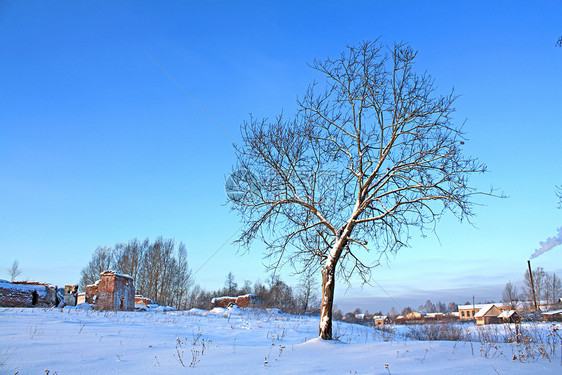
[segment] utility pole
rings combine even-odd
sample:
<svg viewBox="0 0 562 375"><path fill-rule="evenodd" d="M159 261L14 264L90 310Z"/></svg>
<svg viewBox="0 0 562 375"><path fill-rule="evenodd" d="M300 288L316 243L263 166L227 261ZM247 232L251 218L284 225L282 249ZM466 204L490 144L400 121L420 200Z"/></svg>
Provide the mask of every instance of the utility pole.
<svg viewBox="0 0 562 375"><path fill-rule="evenodd" d="M538 311L537 301L535 293L534 283L531 268L530 260L527 261L528 265L528 268L530 277L531 287L533 298L534 305L535 307L535 311Z"/></svg>

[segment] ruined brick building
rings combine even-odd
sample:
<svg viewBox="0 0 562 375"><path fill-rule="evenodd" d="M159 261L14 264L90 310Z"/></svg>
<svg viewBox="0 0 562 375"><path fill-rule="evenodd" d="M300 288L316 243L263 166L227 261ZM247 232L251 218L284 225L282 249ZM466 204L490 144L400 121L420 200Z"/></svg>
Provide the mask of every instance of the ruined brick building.
<svg viewBox="0 0 562 375"><path fill-rule="evenodd" d="M78 290L78 285L72 285L69 284L65 285L63 300L65 305L72 306L76 306L77 304Z"/></svg>
<svg viewBox="0 0 562 375"><path fill-rule="evenodd" d="M212 299L211 303L213 307L218 307L227 308L230 306L235 305L239 307L253 307L261 305L260 299L254 294L247 294L242 296L234 297L217 297Z"/></svg>
<svg viewBox="0 0 562 375"><path fill-rule="evenodd" d="M93 284L86 286L85 298L85 302L93 304L95 309L100 310L110 310L133 311L135 302L135 288L133 278L130 276L117 273L113 271L105 271L100 274L100 279Z"/></svg>
<svg viewBox="0 0 562 375"><path fill-rule="evenodd" d="M57 306L60 301L59 297L57 294L56 287L46 283L30 281L17 281L11 282L4 280L0 280L0 306L5 307L48 307Z"/></svg>

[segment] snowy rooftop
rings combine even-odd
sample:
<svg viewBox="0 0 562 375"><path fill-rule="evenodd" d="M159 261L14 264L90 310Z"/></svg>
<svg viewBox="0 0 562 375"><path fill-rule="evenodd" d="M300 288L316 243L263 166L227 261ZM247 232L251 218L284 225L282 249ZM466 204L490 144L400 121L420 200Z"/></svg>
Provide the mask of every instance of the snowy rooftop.
<svg viewBox="0 0 562 375"><path fill-rule="evenodd" d="M134 278L131 275L127 274L123 274L115 271L109 270L103 272L99 275L114 275L120 277L132 279Z"/></svg>
<svg viewBox="0 0 562 375"><path fill-rule="evenodd" d="M473 309L473 307L477 310L481 309L485 307L490 307L488 306L494 305L499 308L509 306L509 304L503 303L489 303L485 304L477 304L459 305L458 308L459 310L463 309L464 310L469 309Z"/></svg>
<svg viewBox="0 0 562 375"><path fill-rule="evenodd" d="M483 304L481 308L474 316L475 318L479 317L483 317L487 315L487 314L494 306L498 308L500 308L495 304Z"/></svg>
<svg viewBox="0 0 562 375"><path fill-rule="evenodd" d="M515 314L517 314L516 310L506 310L508 311L503 311L502 313L497 316L500 318L509 318Z"/></svg>
<svg viewBox="0 0 562 375"><path fill-rule="evenodd" d="M551 315L562 314L562 309L560 310L555 310L541 313L544 315Z"/></svg>
<svg viewBox="0 0 562 375"><path fill-rule="evenodd" d="M42 284L28 283L17 283L5 282L1 282L0 284L0 288L2 289L15 290L25 292L30 291L28 292L36 291L39 293L46 293L46 288L48 287ZM55 287L53 286L49 286L53 288Z"/></svg>

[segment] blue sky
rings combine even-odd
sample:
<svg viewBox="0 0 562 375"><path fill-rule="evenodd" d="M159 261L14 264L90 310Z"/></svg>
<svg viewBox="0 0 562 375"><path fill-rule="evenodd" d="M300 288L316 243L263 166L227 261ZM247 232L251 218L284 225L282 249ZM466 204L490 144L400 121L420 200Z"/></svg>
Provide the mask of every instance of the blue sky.
<svg viewBox="0 0 562 375"><path fill-rule="evenodd" d="M562 182L561 125L562 49L554 46L561 29L562 2L547 1L538 5L525 2L352 1L348 2L216 2L60 1L55 2L3 0L0 5L0 276L7 278L7 267L18 258L24 277L61 284L75 283L96 246L161 235L187 244L191 266L196 269L241 227L238 218L228 207L224 189L225 178L235 161L231 139L152 62L155 58L237 142L240 124L252 113L262 118L295 111L295 100L317 76L306 63L338 54L348 45L380 37L382 42L406 41L419 51L417 69L431 73L443 93L453 88L459 95L455 120L464 124L468 137L466 152L486 162L491 172L472 181L481 188L498 187L510 197L505 200L482 198L473 226L445 216L438 228L439 237L413 238L410 245L373 272L374 279L401 304L418 305L427 299L463 302L475 295L477 300L499 299L503 285L509 280L520 284L530 254L562 225L562 209L558 211L554 188ZM237 254L237 247L229 243L196 275L196 281L208 290L221 287L229 270L240 280L266 278L261 262L263 248L259 243L246 255ZM349 287L340 281L336 303L345 308L389 309L390 301L377 286L362 288L354 279ZM561 246L533 260L533 265L562 274ZM287 282L297 283L284 272Z"/></svg>

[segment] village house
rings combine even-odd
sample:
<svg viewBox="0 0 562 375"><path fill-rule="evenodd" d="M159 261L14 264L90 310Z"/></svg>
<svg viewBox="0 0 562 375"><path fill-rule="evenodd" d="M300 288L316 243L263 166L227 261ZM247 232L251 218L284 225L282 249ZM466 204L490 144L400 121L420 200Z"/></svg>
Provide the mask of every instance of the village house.
<svg viewBox="0 0 562 375"><path fill-rule="evenodd" d="M440 312L438 313L428 313L423 317L424 321L430 321L432 322L437 321L442 319L444 314Z"/></svg>
<svg viewBox="0 0 562 375"><path fill-rule="evenodd" d="M503 311L498 307L494 304L489 304L483 306L474 316L476 320L476 324L478 325L491 324L495 324L500 322L500 318L498 317Z"/></svg>
<svg viewBox="0 0 562 375"><path fill-rule="evenodd" d="M405 316L404 319L407 320L419 320L423 319L426 314L422 312L411 312Z"/></svg>
<svg viewBox="0 0 562 375"><path fill-rule="evenodd" d="M427 315L423 312L418 312L414 311L404 316L399 316L394 319L394 322L398 324L412 324L419 323L423 322L424 316Z"/></svg>
<svg viewBox="0 0 562 375"><path fill-rule="evenodd" d="M446 322L454 322L459 320L459 312L457 311L453 311L455 312L450 312L444 313L441 319L441 321Z"/></svg>
<svg viewBox="0 0 562 375"><path fill-rule="evenodd" d="M485 305L481 304L477 304L473 305L471 304L469 305L460 305L458 306L459 314L459 319L462 320L467 320L474 319L474 315Z"/></svg>
<svg viewBox="0 0 562 375"><path fill-rule="evenodd" d="M521 317L517 311L515 310L507 310L502 312L502 313L498 315L498 319L503 323L518 323L521 321Z"/></svg>
<svg viewBox="0 0 562 375"><path fill-rule="evenodd" d="M375 326L379 325L383 325L392 323L392 321L390 317L386 316L375 316L374 319Z"/></svg>
<svg viewBox="0 0 562 375"><path fill-rule="evenodd" d="M100 310L110 310L133 311L135 302L135 288L132 276L117 273L113 271L105 271L100 274L100 279L93 284L86 286L86 291L84 297L85 302L93 304L95 309Z"/></svg>
<svg viewBox="0 0 562 375"><path fill-rule="evenodd" d="M562 321L562 310L553 310L555 311L551 311L542 313L544 320L549 321Z"/></svg>
<svg viewBox="0 0 562 375"><path fill-rule="evenodd" d="M483 308L487 308L492 304L468 304L466 305L458 305L458 312L460 320L474 320L476 314ZM512 305L507 303L494 303L493 305L502 311L507 311L512 310ZM523 303L518 303L516 310L520 311L524 309Z"/></svg>
<svg viewBox="0 0 562 375"><path fill-rule="evenodd" d="M57 306L61 300L58 294L55 286L46 283L31 281L18 281L10 282L6 280L0 280L0 306L5 307L50 307Z"/></svg>

